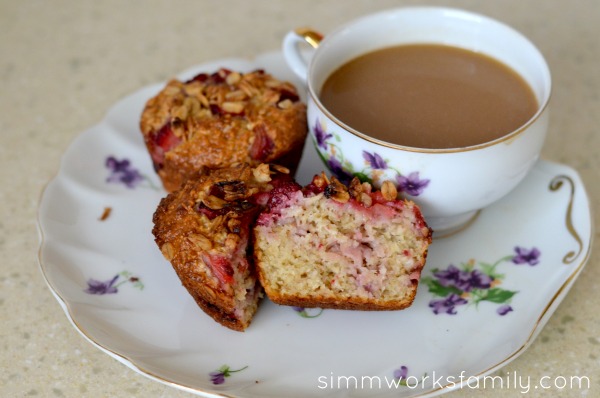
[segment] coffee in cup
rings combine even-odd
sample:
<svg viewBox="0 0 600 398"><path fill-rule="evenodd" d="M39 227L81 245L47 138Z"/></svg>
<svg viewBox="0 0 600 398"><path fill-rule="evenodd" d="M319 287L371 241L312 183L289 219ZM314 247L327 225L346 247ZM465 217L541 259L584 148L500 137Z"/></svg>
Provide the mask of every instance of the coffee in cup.
<svg viewBox="0 0 600 398"><path fill-rule="evenodd" d="M389 10L362 17L339 28L324 37L311 29L297 29L288 33L283 41L283 54L290 68L306 82L308 90L307 113L310 136L319 155L331 173L346 181L354 177L379 185L385 180L393 181L401 195L417 203L430 226L439 233L453 230L469 221L482 209L511 192L525 177L539 157L547 132L551 86L550 70L542 54L525 36L499 21L467 11L441 7L408 7ZM430 73L429 69L442 61L426 61L426 52L439 54L440 50L459 56L455 67L464 77L481 64L492 65L503 78L513 81L490 85L489 76L476 83L476 90L490 91L492 96L508 96L506 109L501 110L497 97L489 108L498 113L485 122L476 120L482 110L465 116L463 122L475 126L471 132L454 120L462 111L451 111L454 105L466 103L465 93L449 97L431 113L427 113L436 92L447 90L439 82L418 90L423 96L421 105L402 116L403 108L412 106L410 97L401 107L391 95L400 90L383 75L399 67L394 60L374 60L374 55L391 52L416 52L416 73ZM338 109L342 104L339 86L349 85L356 91L365 77L357 77L343 70L359 60L369 58L380 66L379 70L370 63L362 71L381 85L375 88L369 83L350 101L359 108ZM308 63L299 45L307 42L315 47ZM432 121L449 129L436 131L426 123ZM390 129L379 128L373 118L383 120ZM327 92L329 84L335 85L332 98ZM517 112L510 105L516 103L518 97L521 104ZM390 108L381 109L380 103L391 102ZM450 119L440 118L444 112L453 114ZM484 102L481 96L474 96L473 102ZM513 121L501 129L505 118ZM502 94L505 85L514 87ZM411 117L418 122L406 121ZM412 137L407 132L412 128Z"/></svg>

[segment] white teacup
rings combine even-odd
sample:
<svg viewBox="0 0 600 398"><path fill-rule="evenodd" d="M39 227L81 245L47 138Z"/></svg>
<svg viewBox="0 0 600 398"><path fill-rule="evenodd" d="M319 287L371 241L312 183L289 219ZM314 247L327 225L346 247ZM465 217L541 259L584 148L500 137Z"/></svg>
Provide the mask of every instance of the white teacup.
<svg viewBox="0 0 600 398"><path fill-rule="evenodd" d="M381 182L386 179L394 181L403 195L419 205L429 225L437 232L454 229L469 221L481 209L500 199L514 189L530 170L538 158L547 132L551 83L550 71L540 51L525 37L510 27L487 17L460 10L436 7L410 7L385 11L363 17L341 27L323 38L319 33L304 28L287 33L283 43L284 57L293 71L306 81L308 88L308 121L311 137L319 154L331 172L338 175L357 175L362 178ZM482 53L502 62L520 74L533 90L539 106L534 116L518 129L498 139L474 146L446 149L425 149L392 144L370 137L335 118L319 101L319 93L325 81L333 71L350 60L374 50L397 45L418 43L449 45ZM303 57L299 44L308 42L316 48L308 64Z"/></svg>

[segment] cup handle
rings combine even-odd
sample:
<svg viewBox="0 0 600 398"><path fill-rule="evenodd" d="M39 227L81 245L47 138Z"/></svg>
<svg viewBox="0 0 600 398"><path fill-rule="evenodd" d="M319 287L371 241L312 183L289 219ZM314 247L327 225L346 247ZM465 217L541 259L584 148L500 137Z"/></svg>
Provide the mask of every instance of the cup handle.
<svg viewBox="0 0 600 398"><path fill-rule="evenodd" d="M299 28L287 33L283 41L283 55L285 60L294 73L298 76L305 82L307 81L308 64L301 54L299 46L300 43L309 43L315 50L318 46L323 38L323 35L316 31L306 28Z"/></svg>

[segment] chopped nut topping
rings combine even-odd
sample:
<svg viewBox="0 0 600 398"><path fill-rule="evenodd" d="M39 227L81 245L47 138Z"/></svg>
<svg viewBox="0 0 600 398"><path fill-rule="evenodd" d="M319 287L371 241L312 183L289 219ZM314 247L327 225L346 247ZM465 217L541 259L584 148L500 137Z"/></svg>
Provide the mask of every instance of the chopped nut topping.
<svg viewBox="0 0 600 398"><path fill-rule="evenodd" d="M280 98L280 93L277 91L269 89L267 89L262 95L262 100L266 103L273 104L271 103L276 103Z"/></svg>
<svg viewBox="0 0 600 398"><path fill-rule="evenodd" d="M201 106L199 100L194 97L186 97L184 101L184 105L188 108L189 112L189 114L194 115L198 114L201 108Z"/></svg>
<svg viewBox="0 0 600 398"><path fill-rule="evenodd" d="M201 93L200 92L197 96L198 99L201 104L204 108L209 108L210 105L208 99Z"/></svg>
<svg viewBox="0 0 600 398"><path fill-rule="evenodd" d="M226 112L229 113L238 114L243 112L245 106L244 103L240 102L232 102L226 101L221 104L221 109Z"/></svg>
<svg viewBox="0 0 600 398"><path fill-rule="evenodd" d="M227 84L231 85L235 85L236 84L241 80L241 76L240 73L236 72L233 72L227 75L225 80Z"/></svg>
<svg viewBox="0 0 600 398"><path fill-rule="evenodd" d="M293 104L293 103L290 99L286 99L282 101L281 101L277 104L278 108L282 109L286 109L290 108Z"/></svg>
<svg viewBox="0 0 600 398"><path fill-rule="evenodd" d="M240 220L235 218L232 218L228 220L227 225L228 230L232 233L239 234L240 232L241 222Z"/></svg>
<svg viewBox="0 0 600 398"><path fill-rule="evenodd" d="M198 246L203 250L207 251L213 248L212 242L208 238L201 234L191 234L187 236L187 238L190 242Z"/></svg>
<svg viewBox="0 0 600 398"><path fill-rule="evenodd" d="M219 188L223 191L223 199L228 202L244 199L250 194L245 183L241 181L228 181L226 182L218 183Z"/></svg>
<svg viewBox="0 0 600 398"><path fill-rule="evenodd" d="M173 96L174 95L179 94L181 90L180 87L176 86L177 85L171 84L174 82L169 82L169 83L165 88L164 90L165 94Z"/></svg>
<svg viewBox="0 0 600 398"><path fill-rule="evenodd" d="M224 245L225 249L230 251L234 251L236 248L240 239L239 235L235 234L228 234L225 240Z"/></svg>
<svg viewBox="0 0 600 398"><path fill-rule="evenodd" d="M312 181L314 185L321 189L323 189L327 186L329 182L325 174L323 173L320 174L322 175L315 175L315 176Z"/></svg>
<svg viewBox="0 0 600 398"><path fill-rule="evenodd" d="M283 174L289 174L290 172L291 171L287 168L283 166L276 164L270 164L270 167L274 170Z"/></svg>
<svg viewBox="0 0 600 398"><path fill-rule="evenodd" d="M248 97L252 97L256 94L258 93L257 89L250 84L247 80L242 80L238 85L241 90L242 90L246 93Z"/></svg>
<svg viewBox="0 0 600 398"><path fill-rule="evenodd" d="M354 177L351 181L349 185L349 192L351 196L355 198L359 198L361 193L363 192L363 187L360 181L357 177Z"/></svg>
<svg viewBox="0 0 600 398"><path fill-rule="evenodd" d="M265 163L263 163L253 169L253 175L256 181L260 183L263 183L271 181L270 170L269 165Z"/></svg>
<svg viewBox="0 0 600 398"><path fill-rule="evenodd" d="M213 195L210 195L205 198L201 200L204 204L206 206L210 209L217 210L221 209L227 206L228 205L227 201L224 200L217 197Z"/></svg>
<svg viewBox="0 0 600 398"><path fill-rule="evenodd" d="M350 199L350 195L345 185L340 182L336 177L332 177L329 185L325 188L324 195L329 198L333 199L341 203L345 203Z"/></svg>
<svg viewBox="0 0 600 398"><path fill-rule="evenodd" d="M174 118L178 119L183 121L187 119L188 113L188 108L185 104L177 108L173 111L173 114Z"/></svg>
<svg viewBox="0 0 600 398"><path fill-rule="evenodd" d="M265 81L265 86L271 88L276 88L281 86L282 84L281 82L275 79L269 79Z"/></svg>
<svg viewBox="0 0 600 398"><path fill-rule="evenodd" d="M371 184L367 182L363 182L362 185L362 191L366 193L371 193L372 191L372 186Z"/></svg>
<svg viewBox="0 0 600 398"><path fill-rule="evenodd" d="M372 199L370 195L366 193L362 192L358 198L359 202L363 204L366 207L370 207L372 204Z"/></svg>
<svg viewBox="0 0 600 398"><path fill-rule="evenodd" d="M229 101L241 101L247 98L247 96L245 92L241 90L235 90L237 91L228 92L225 96L225 98Z"/></svg>
<svg viewBox="0 0 600 398"><path fill-rule="evenodd" d="M166 242L168 243L163 244L161 248L161 251L163 255L167 261L171 261L175 255L175 251L173 246L171 245L173 244Z"/></svg>
<svg viewBox="0 0 600 398"><path fill-rule="evenodd" d="M385 199L391 201L396 199L397 197L397 190L395 186L391 181L387 180L385 181L384 181L381 187L381 192L384 198Z"/></svg>

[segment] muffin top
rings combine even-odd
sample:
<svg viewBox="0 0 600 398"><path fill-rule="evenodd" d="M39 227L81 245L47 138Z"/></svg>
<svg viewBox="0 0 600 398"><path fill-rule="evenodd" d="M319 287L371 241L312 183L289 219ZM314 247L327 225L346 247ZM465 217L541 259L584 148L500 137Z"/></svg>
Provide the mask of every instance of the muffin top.
<svg viewBox="0 0 600 398"><path fill-rule="evenodd" d="M202 73L187 81L172 80L154 97L148 101L141 116L140 127L155 168L161 177L168 192L176 189L192 174L201 167L220 168L243 162L254 164L265 162L276 162L281 157L299 159L307 131L306 118L306 106L301 102L297 90L291 83L279 80L262 70L245 73L241 73L222 68L211 74ZM293 169L296 165L279 162ZM295 151L298 156L286 156Z"/></svg>

